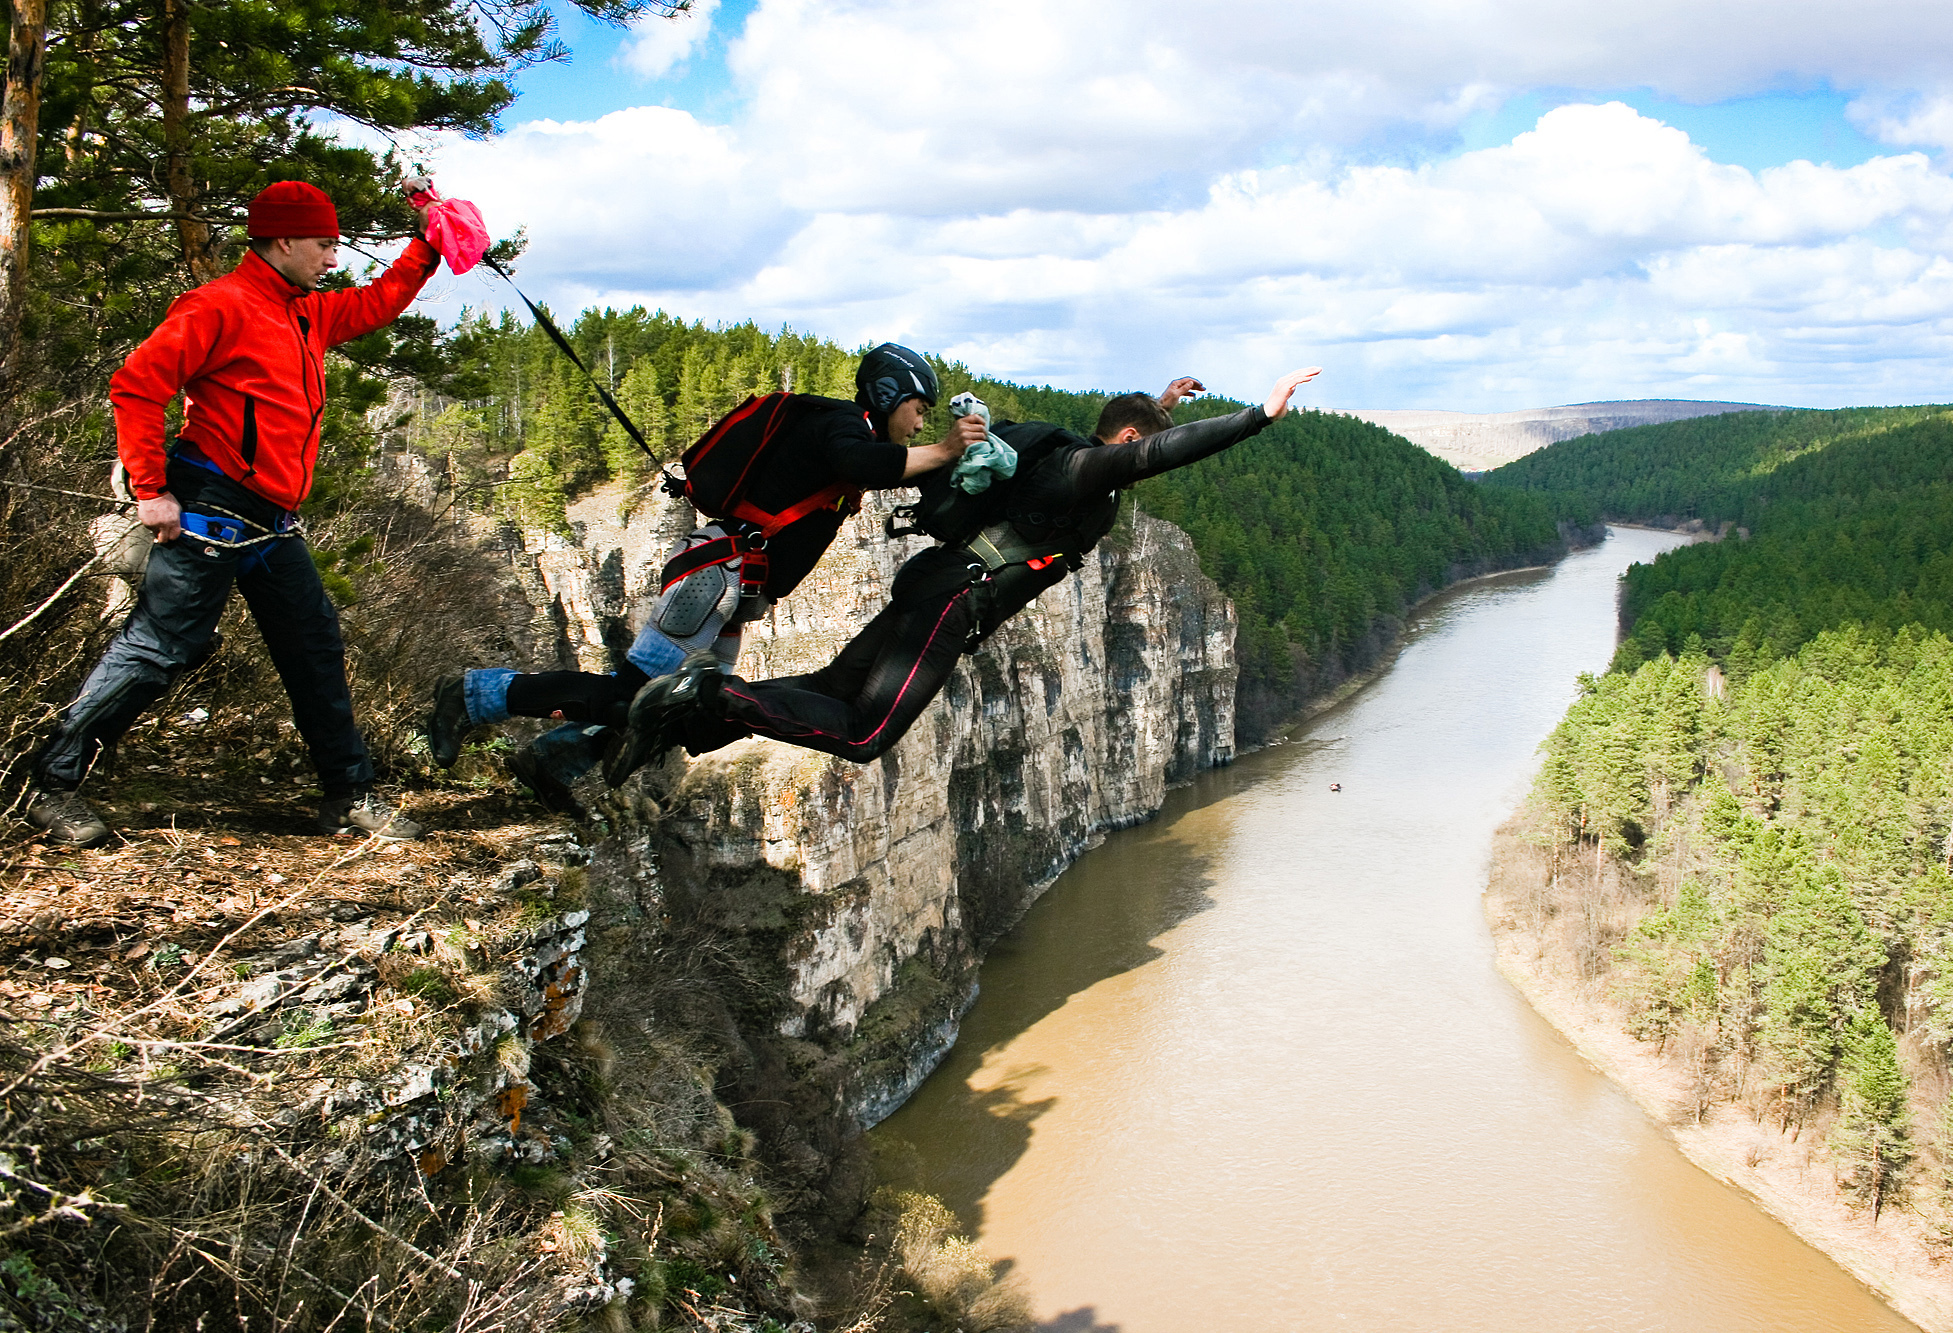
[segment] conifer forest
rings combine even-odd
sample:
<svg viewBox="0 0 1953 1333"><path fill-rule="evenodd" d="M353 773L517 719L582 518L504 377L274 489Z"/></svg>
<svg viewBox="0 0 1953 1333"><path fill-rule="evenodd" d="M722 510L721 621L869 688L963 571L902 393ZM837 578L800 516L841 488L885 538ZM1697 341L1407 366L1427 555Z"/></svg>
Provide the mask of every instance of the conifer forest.
<svg viewBox="0 0 1953 1333"><path fill-rule="evenodd" d="M1625 1007L1633 1033L1688 1060L1700 1109L1733 1101L1787 1129L1816 1131L1831 1148L1841 1187L1875 1217L1897 1199L1944 1220L1953 1195L1953 1103L1947 1102L1945 1054L1953 1027L1953 577L1953 413L1928 407L1746 414L1640 428L1557 445L1488 475L1486 485L1570 496L1614 520L1672 523L1693 519L1719 535L1632 568L1623 582L1623 640L1609 672L1582 680L1582 696L1549 740L1534 798L1533 835L1546 850L1560 910L1573 916L1581 965ZM1605 866L1621 869L1611 905Z"/></svg>

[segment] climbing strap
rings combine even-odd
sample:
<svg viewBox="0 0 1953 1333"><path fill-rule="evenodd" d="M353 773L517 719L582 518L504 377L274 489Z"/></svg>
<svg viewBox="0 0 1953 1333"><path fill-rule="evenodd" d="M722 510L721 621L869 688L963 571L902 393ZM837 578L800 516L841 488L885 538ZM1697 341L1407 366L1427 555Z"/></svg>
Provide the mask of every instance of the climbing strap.
<svg viewBox="0 0 1953 1333"><path fill-rule="evenodd" d="M1009 565L1022 563L1038 571L1071 554L1064 548L1049 541L1031 542L1021 536L1013 525L1007 521L991 525L965 543L965 548L982 561L988 574L992 575Z"/></svg>
<svg viewBox="0 0 1953 1333"><path fill-rule="evenodd" d="M504 279L528 307L537 323L568 358L586 377L604 405L632 439L654 464L662 462L649 445L638 426L631 420L604 385L584 363L566 337L546 312L515 284L511 275L494 258L484 255L482 262Z"/></svg>
<svg viewBox="0 0 1953 1333"><path fill-rule="evenodd" d="M265 529L262 525L212 504L198 502L207 513L184 508L180 516L180 523L184 533L209 546L235 550L246 549L274 541L304 536L303 521L295 514L277 528ZM245 536L246 529L262 529L258 536Z"/></svg>

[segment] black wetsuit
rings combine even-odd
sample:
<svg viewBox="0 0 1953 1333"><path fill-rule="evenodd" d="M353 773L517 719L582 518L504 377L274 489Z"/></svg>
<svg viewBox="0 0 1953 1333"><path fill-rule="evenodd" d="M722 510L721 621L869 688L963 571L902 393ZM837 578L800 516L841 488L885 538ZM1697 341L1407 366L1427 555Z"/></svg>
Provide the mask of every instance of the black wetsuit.
<svg viewBox="0 0 1953 1333"><path fill-rule="evenodd" d="M959 657L1070 572L1117 521L1120 488L1209 456L1256 434L1269 423L1259 405L1235 414L1189 423L1129 443L1105 445L1070 435L1014 486L1008 509L1011 527L1022 542L1063 550L1055 559L1008 563L983 580L985 564L965 547L935 547L905 562L895 581L890 604L825 667L813 674L756 682L729 677L717 692L717 716L703 715L689 729L685 747L696 755L750 732L864 763L892 748L946 683Z"/></svg>

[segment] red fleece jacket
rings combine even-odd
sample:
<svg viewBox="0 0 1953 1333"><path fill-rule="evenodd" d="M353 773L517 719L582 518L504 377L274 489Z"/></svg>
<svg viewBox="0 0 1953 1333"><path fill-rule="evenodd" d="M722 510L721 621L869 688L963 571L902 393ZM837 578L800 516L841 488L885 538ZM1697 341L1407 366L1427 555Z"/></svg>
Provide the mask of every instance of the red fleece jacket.
<svg viewBox="0 0 1953 1333"><path fill-rule="evenodd" d="M110 380L119 453L138 498L151 499L165 490L165 409L178 392L187 392L181 438L194 444L227 475L283 509L295 510L312 488L325 395L323 356L327 348L367 334L391 322L407 307L439 264L438 252L416 238L378 280L364 287L320 292L301 292L253 251L229 274L179 296L158 328L138 347Z"/></svg>

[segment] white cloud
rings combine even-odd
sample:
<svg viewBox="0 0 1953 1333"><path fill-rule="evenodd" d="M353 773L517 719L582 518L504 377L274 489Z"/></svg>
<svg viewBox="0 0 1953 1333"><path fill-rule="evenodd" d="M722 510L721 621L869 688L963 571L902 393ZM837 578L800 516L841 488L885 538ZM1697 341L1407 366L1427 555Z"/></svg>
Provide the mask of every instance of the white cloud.
<svg viewBox="0 0 1953 1333"><path fill-rule="evenodd" d="M626 67L646 78L658 78L667 74L697 51L710 31L713 13L718 9L720 0L694 0L689 8L673 16L647 18L636 27L619 51L619 58Z"/></svg>
<svg viewBox="0 0 1953 1333"><path fill-rule="evenodd" d="M523 267L556 283L591 292L651 280L675 290L699 290L741 279L776 249L802 222L781 203L765 172L732 129L703 124L684 110L641 106L609 114L594 122L529 122L490 142L454 140L442 155L439 177L444 192L475 200L494 234L502 235L526 225L535 248Z"/></svg>
<svg viewBox="0 0 1953 1333"><path fill-rule="evenodd" d="M1187 0L1171 5L1120 0L999 0L986 6L939 0L776 0L756 11L731 49L730 68L750 98L750 127L804 168L794 201L810 209L871 206L921 213L968 212L974 200L1051 208L1132 209L1199 195L1215 174L1377 145L1448 150L1448 137L1466 116L1525 88L1645 88L1689 100L1709 100L1825 81L1837 87L1911 88L1938 81L1953 64L1953 7L1916 0L1869 0L1841 24L1834 7L1809 0L1652 0L1636 6L1544 0L1330 0L1304 7L1285 0Z"/></svg>
<svg viewBox="0 0 1953 1333"><path fill-rule="evenodd" d="M1434 146L1466 115L1532 83L1653 87L1683 96L1749 93L1789 76L1927 89L1953 56L1953 31L1941 9L1874 2L1845 25L1806 2L1639 8L1404 0L1386 4L1197 3L1176 8L1003 0L987 6L767 0L733 44L729 67L748 100L739 121L715 126L677 109L637 108L583 124L531 123L490 144L454 143L442 158L443 187L481 203L498 232L525 221L534 240L524 280L563 308L640 302L707 319L785 322L853 344L893 337L962 358L986 373L1083 387L1146 384L1193 372L1246 397L1293 363L1324 363L1317 403L1495 410L1569 401L1675 394L1811 404L1947 397L1936 358L1953 349L1953 178L1919 152L1898 153L1845 169L1798 162L1758 172L1717 162L1683 133L1616 103L1559 106L1509 144L1447 157ZM1852 115L1896 144L1933 144L1953 101L1860 97ZM1377 143L1422 145L1389 160Z"/></svg>
<svg viewBox="0 0 1953 1333"><path fill-rule="evenodd" d="M1861 131L1882 142L1896 145L1937 147L1943 151L1953 151L1953 93L1943 89L1927 94L1877 92L1856 99L1847 110L1848 116Z"/></svg>

